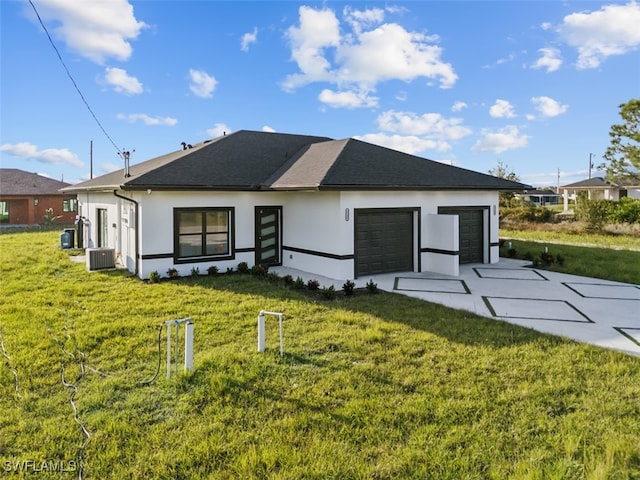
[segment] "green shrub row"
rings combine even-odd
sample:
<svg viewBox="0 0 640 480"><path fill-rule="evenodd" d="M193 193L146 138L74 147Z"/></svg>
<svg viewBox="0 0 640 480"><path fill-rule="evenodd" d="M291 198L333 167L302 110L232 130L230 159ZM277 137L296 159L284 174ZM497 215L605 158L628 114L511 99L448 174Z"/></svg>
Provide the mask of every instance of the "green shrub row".
<svg viewBox="0 0 640 480"><path fill-rule="evenodd" d="M585 195L580 194L574 206L575 219L586 223L593 230L600 230L604 224L629 224L640 223L640 199L624 197L618 201L606 200L588 200ZM549 223L556 221L556 212L546 207L535 205L529 202L513 200L502 205L500 211L500 220L519 222Z"/></svg>
<svg viewBox="0 0 640 480"><path fill-rule="evenodd" d="M306 289L310 291L319 291L324 299L334 299L336 295L336 291L334 286L324 287L320 288L319 280L311 279L306 282L299 276L294 280L292 276L288 274L281 278L276 272L269 272L267 265L255 265L250 268L246 262L240 262L235 271L231 268L227 268L227 274L237 273L242 274L250 274L254 276L268 280L273 283L278 283L282 281L285 287L296 289ZM355 282L348 280L343 285L342 290L346 296L354 296ZM158 271L151 271L148 277L148 283L159 283L162 278ZM169 268L166 273L168 279L175 280L181 278L176 268ZM366 290L372 294L378 293L378 285L371 280L366 285ZM207 270L207 274L211 276L218 274L218 266L210 266ZM191 268L191 277L196 277L200 275L200 271L198 267Z"/></svg>

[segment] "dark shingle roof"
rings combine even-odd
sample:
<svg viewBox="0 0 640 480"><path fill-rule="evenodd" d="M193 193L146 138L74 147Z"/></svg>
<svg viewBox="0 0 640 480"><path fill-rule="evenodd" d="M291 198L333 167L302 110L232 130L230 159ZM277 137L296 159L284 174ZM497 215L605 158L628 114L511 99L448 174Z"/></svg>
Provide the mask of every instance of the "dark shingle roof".
<svg viewBox="0 0 640 480"><path fill-rule="evenodd" d="M523 190L529 186L484 174L448 165L353 139L334 140L324 137L248 131L240 131L196 146L192 149L175 152L130 167L130 178L125 178L122 170L77 185L67 190L80 190L96 188L120 188L131 190L152 188L177 190L208 189L237 190L289 190L312 189L342 190L349 189L456 189Z"/></svg>
<svg viewBox="0 0 640 480"><path fill-rule="evenodd" d="M616 185L606 181L600 177L594 177L592 178L583 180L570 184L559 187L562 188L569 188L567 189L576 188L607 188L616 187Z"/></svg>
<svg viewBox="0 0 640 480"><path fill-rule="evenodd" d="M0 194L5 195L61 195L60 189L66 187L70 186L70 184L33 173L24 171L19 169L3 168L0 171Z"/></svg>

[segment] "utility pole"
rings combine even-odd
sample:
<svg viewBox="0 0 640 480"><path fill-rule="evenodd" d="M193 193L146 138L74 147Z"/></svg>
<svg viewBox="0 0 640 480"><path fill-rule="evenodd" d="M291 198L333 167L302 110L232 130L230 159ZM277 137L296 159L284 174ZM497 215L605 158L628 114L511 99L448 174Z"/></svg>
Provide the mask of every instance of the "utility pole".
<svg viewBox="0 0 640 480"><path fill-rule="evenodd" d="M592 156L595 154L590 153L589 156L589 179L593 178L592 177L591 172L593 167L592 158Z"/></svg>
<svg viewBox="0 0 640 480"><path fill-rule="evenodd" d="M560 170L558 167L557 172L557 189L556 193L559 194L560 192Z"/></svg>

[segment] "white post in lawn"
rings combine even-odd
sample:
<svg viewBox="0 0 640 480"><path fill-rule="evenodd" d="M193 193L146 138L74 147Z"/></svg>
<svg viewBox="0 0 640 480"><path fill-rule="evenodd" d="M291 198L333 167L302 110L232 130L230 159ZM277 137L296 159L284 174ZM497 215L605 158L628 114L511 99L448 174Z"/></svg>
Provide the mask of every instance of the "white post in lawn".
<svg viewBox="0 0 640 480"><path fill-rule="evenodd" d="M177 370L179 350L179 335L180 325L184 324L185 335L184 360L184 367L185 373L193 368L193 349L194 325L191 318L182 318L184 319L170 320L165 322L167 329L167 378L170 378L173 361ZM172 329L175 328L175 348L172 344Z"/></svg>
<svg viewBox="0 0 640 480"><path fill-rule="evenodd" d="M279 320L279 333L280 351L280 355L283 356L284 351L283 324L283 320L284 314L279 312L270 312L263 310L258 314L258 352L264 352L266 347L265 348L266 340L265 319L265 315L278 316Z"/></svg>
<svg viewBox="0 0 640 480"><path fill-rule="evenodd" d="M264 311L260 311L258 318L258 326L257 324L258 332L258 352L265 352L265 318Z"/></svg>
<svg viewBox="0 0 640 480"><path fill-rule="evenodd" d="M189 318L185 323L185 347L184 366L185 372L189 371L193 369L193 346L194 328L194 324Z"/></svg>

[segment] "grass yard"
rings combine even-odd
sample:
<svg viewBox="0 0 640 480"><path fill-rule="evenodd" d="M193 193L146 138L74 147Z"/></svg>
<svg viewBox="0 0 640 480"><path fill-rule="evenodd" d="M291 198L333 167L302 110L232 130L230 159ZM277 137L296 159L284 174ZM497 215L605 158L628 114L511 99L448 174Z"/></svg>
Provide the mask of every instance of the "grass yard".
<svg viewBox="0 0 640 480"><path fill-rule="evenodd" d="M567 231L558 229L554 230L545 230L550 224L543 224L528 224L526 229L520 229L500 228L500 238L506 238L533 241L541 243L547 242L557 244L563 244L580 246L624 250L640 252L640 235L626 235L586 233L577 231Z"/></svg>
<svg viewBox="0 0 640 480"><path fill-rule="evenodd" d="M3 473L21 469L27 477L45 465L65 472L38 472L38 478L153 479L317 478L558 479L640 479L640 358L573 342L395 294L362 295L337 301L321 301L249 275L219 275L148 284L119 272L88 272L59 249L58 232L0 235L0 329L4 364L0 369L0 462ZM166 380L163 331L160 375L148 384L158 368L158 328L162 321L190 316L195 324L195 369ZM256 317L261 309L285 312L285 356L279 357L276 322L267 322L267 353L256 353Z"/></svg>
<svg viewBox="0 0 640 480"><path fill-rule="evenodd" d="M510 255L508 245L500 246L500 256L527 259L539 257L546 247L551 255L556 259L559 255L563 260L561 264L556 263L543 267L550 270L566 273L640 285L640 251L626 250L619 248L611 248L587 247L579 245L570 245L566 239L563 243L557 243L550 239L550 241L517 239L509 235L511 246L516 251ZM529 236L521 235L527 238L536 237L535 233Z"/></svg>

